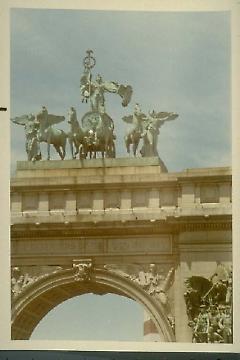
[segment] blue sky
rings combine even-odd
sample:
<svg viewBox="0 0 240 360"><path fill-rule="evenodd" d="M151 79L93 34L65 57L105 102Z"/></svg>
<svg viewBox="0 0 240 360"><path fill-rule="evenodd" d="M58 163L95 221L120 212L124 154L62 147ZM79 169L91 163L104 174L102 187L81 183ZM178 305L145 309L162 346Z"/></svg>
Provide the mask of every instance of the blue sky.
<svg viewBox="0 0 240 360"><path fill-rule="evenodd" d="M175 121L167 123L161 128L158 148L160 156L170 171L180 171L186 168L221 166L229 166L231 161L230 62L230 21L229 14L225 12L203 12L195 13L86 11L13 9L11 13L11 117L39 111L42 105L46 105L50 113L66 116L70 106L74 106L77 110L79 121L82 115L89 110L89 106L80 102L79 82L83 69L82 62L87 49L92 49L97 61L93 75L101 74L104 79L132 85L133 89L132 101L127 108L121 107L121 98L113 94L106 94L106 110L114 120L117 136L117 156L126 156L123 140L127 125L120 118L133 112L134 103L138 102L146 114L149 110L178 112L179 116ZM94 311L90 310L90 302L83 297L66 302L46 317L35 331L34 338L54 337L58 339L66 338L66 334L72 338L88 336L82 332L83 328L80 315L74 329L70 328L70 324L67 320L74 314L77 320L76 308L93 317L91 321L94 325ZM136 304L125 301L126 309L118 297L111 297L101 304L96 300L97 308L105 316L111 307L119 309L118 316L123 311L135 327L128 327L130 340L139 340L139 334L142 329L143 312ZM12 163L14 169L16 160L26 160L24 132L22 127L11 124ZM106 330L99 334L110 339L117 326L110 321L108 331L102 320L98 319L98 325ZM67 123L58 124L58 128L68 129ZM44 143L41 151L46 154L46 147ZM64 335L61 330L64 326L66 330ZM120 330L117 336L121 339Z"/></svg>
<svg viewBox="0 0 240 360"><path fill-rule="evenodd" d="M32 340L42 339L53 340L57 340L61 339L68 340L89 340L128 341L143 341L143 310L142 306L132 300L116 295L108 294L103 296L90 294L85 294L67 301L59 305L46 315L46 316L38 325L35 329L31 337Z"/></svg>

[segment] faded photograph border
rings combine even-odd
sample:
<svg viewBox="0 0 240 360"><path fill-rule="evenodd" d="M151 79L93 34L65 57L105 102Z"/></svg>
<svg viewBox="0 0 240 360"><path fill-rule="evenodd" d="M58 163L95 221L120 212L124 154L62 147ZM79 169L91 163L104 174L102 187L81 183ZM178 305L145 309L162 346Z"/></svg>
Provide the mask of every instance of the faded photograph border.
<svg viewBox="0 0 240 360"><path fill-rule="evenodd" d="M1 300L0 315L3 325L0 330L0 349L51 349L74 350L86 350L151 351L203 351L238 352L238 348L240 328L238 321L234 321L234 344L202 344L166 343L149 343L119 342L115 343L109 342L65 341L11 341L10 318L10 265L10 235L9 231L10 221L9 202L10 158L10 127L9 123L10 111L10 40L9 31L10 9L15 7L40 8L45 7L46 2L34 1L13 2L9 1L2 6L1 21L2 33L4 37L0 51L1 59L1 69L5 69L1 89L1 106L6 106L8 110L1 115L3 122L3 129L1 135L1 144L4 156L1 157L1 207L2 211L1 224L1 237L0 248L2 265L1 282L4 293ZM110 9L119 10L162 11L229 11L231 15L232 43L232 158L233 184L233 262L234 294L234 314L238 314L239 304L238 264L240 251L238 241L240 233L238 221L240 211L238 201L240 194L240 164L239 160L240 140L238 122L240 118L239 97L239 84L237 80L239 72L239 36L240 32L238 24L240 5L238 1L215 1L199 2L189 1L182 1L180 7L174 0L170 4L164 1L151 1L147 6L145 1L133 1L129 4L122 2L113 6L110 2L102 3L100 8L98 2L91 2L91 7L88 2L75 1L63 2L52 2L46 8L62 8L97 9L106 10Z"/></svg>

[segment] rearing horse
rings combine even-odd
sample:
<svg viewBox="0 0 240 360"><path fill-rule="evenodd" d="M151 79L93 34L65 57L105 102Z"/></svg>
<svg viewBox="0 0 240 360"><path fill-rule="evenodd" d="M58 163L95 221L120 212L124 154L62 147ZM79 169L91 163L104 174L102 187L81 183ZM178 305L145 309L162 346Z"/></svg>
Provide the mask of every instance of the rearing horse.
<svg viewBox="0 0 240 360"><path fill-rule="evenodd" d="M48 114L46 107L43 107L42 112L38 113L36 118L39 125L38 136L38 140L41 142L46 142L47 144L47 151L48 155L47 159L50 160L50 145L52 144L56 150L62 160L65 158L66 150L65 152L66 144L67 134L62 130L54 128L52 125L63 121L66 118L63 116L59 116Z"/></svg>

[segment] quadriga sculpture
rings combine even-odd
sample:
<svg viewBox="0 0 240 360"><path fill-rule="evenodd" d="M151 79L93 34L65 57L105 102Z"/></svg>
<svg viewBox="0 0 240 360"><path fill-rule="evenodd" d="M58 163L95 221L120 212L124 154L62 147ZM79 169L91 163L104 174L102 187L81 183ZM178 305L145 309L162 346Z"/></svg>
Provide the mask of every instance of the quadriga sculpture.
<svg viewBox="0 0 240 360"><path fill-rule="evenodd" d="M96 158L98 152L101 152L102 157L115 157L115 145L113 139L112 119L106 114L100 114L96 112L89 112L84 115L82 119L82 128L77 119L76 111L74 107L70 107L69 116L68 122L71 127L68 137L72 156L73 159L75 159L78 153L80 159L86 159L89 155L89 158Z"/></svg>

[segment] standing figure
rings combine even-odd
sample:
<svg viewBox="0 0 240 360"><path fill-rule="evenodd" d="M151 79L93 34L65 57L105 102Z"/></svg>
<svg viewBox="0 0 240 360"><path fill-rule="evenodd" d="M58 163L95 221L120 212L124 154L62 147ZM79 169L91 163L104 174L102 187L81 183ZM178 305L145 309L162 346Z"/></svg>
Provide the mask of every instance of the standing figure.
<svg viewBox="0 0 240 360"><path fill-rule="evenodd" d="M28 115L25 115L11 119L13 123L24 126L25 132L25 148L27 153L28 161L34 161L41 160L41 156L39 140L38 137L39 125L35 118L35 117L32 113Z"/></svg>
<svg viewBox="0 0 240 360"><path fill-rule="evenodd" d="M89 130L92 138L92 131L96 135L95 143L100 145L101 152L107 157L115 157L115 146L114 141L116 137L114 133L114 123L111 117L106 113L105 102L105 93L114 93L119 95L122 99L122 105L127 106L131 99L132 93L132 87L129 85L123 85L113 81L104 81L102 77L99 73L93 81L91 70L96 65L96 60L93 56L93 50L88 50L83 62L84 68L84 72L80 81L80 91L82 98L82 102L90 102L90 107L91 111L87 112L82 118L82 125L84 129ZM90 143L92 143L92 139L89 139ZM95 146L93 143L93 151Z"/></svg>
<svg viewBox="0 0 240 360"><path fill-rule="evenodd" d="M104 81L101 75L97 74L95 81L92 81L92 77L90 69L85 69L84 73L80 81L80 91L82 98L82 102L86 102L90 99L91 110L100 113L105 113L105 94L106 92L118 94L122 99L122 106L127 106L131 100L132 92L132 88L130 85L126 85L119 84L115 82Z"/></svg>
<svg viewBox="0 0 240 360"><path fill-rule="evenodd" d="M148 116L146 116L143 133L142 135L143 139L143 146L141 150L140 151L143 157L152 157L156 156L159 157L158 151L157 149L159 130L162 125L167 121L170 121L175 119L179 116L175 113L171 112L172 113L166 112L160 112L156 113L154 110L151 112L149 112Z"/></svg>
<svg viewBox="0 0 240 360"><path fill-rule="evenodd" d="M219 321L219 326L222 332L223 340L224 338L224 343L232 343L232 316L231 312L230 307L229 305L226 305L224 314L222 315Z"/></svg>
<svg viewBox="0 0 240 360"><path fill-rule="evenodd" d="M200 312L198 316L196 321L196 325L194 331L194 337L197 343L204 343L208 342L209 323L209 317L206 308L206 304L205 306L204 304L200 306Z"/></svg>

